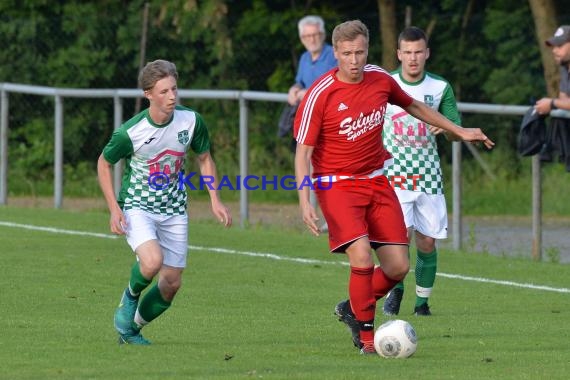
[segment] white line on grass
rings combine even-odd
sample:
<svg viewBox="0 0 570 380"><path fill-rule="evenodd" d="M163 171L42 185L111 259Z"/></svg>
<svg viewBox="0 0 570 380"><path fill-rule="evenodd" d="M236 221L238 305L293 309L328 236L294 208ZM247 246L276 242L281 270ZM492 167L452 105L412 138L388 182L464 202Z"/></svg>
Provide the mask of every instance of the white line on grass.
<svg viewBox="0 0 570 380"><path fill-rule="evenodd" d="M189 245L188 248L195 251L205 251L226 254L239 255L253 257L266 258L274 260L288 261L305 264L330 265L348 265L348 262L331 261L327 261L312 259L298 258L283 256L271 253L240 251L226 248L208 247ZM510 281L489 279L481 277L473 277L456 274L440 273L436 276L447 278L456 279L467 281L486 283L530 289L562 293L570 293L570 288L558 288L527 283L519 283ZM102 238L117 239L117 235L97 233L85 231L80 231L38 226L8 222L0 221L0 226L10 227L31 230L54 233Z"/></svg>
<svg viewBox="0 0 570 380"><path fill-rule="evenodd" d="M223 248L193 246L189 246L189 249L194 250L202 250L219 253L241 255L255 257L261 257L279 260L312 264L322 264L343 265L348 266L348 262L329 261L325 261L313 259L295 258L268 253L241 251ZM455 274L451 274L438 272L436 276L475 282L488 283L500 285L555 292L564 293L570 293L570 288L556 288L547 286L530 284L531 283L520 283L502 280L496 280L479 277L474 277Z"/></svg>
<svg viewBox="0 0 570 380"><path fill-rule="evenodd" d="M47 227L38 226L0 221L0 226L12 227L16 228L54 233L59 234L77 235L82 236L87 236L103 238L111 238L113 239L119 237L115 235L98 233L83 231L69 230Z"/></svg>

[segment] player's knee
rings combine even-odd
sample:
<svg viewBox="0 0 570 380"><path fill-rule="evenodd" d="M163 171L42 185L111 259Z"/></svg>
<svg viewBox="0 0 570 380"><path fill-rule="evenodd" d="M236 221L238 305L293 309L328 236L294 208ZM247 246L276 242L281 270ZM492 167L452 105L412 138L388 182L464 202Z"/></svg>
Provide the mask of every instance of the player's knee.
<svg viewBox="0 0 570 380"><path fill-rule="evenodd" d="M426 244L417 244L417 250L425 254L433 253L435 250L435 243L428 243Z"/></svg>
<svg viewBox="0 0 570 380"><path fill-rule="evenodd" d="M403 280L409 271L410 266L409 265L409 261L405 260L407 261L403 262L396 266L395 270L394 268L394 273L392 277L395 280L399 280L397 281Z"/></svg>
<svg viewBox="0 0 570 380"><path fill-rule="evenodd" d="M151 278L155 276L160 270L162 266L162 257L148 257L140 261L140 265L141 273L147 278Z"/></svg>
<svg viewBox="0 0 570 380"><path fill-rule="evenodd" d="M423 235L419 233L416 233L416 241L417 249L422 252L427 253L434 252L435 248L436 239Z"/></svg>
<svg viewBox="0 0 570 380"><path fill-rule="evenodd" d="M174 298L178 291L180 287L179 286L177 287L168 287L164 290L164 294L163 295L165 299L166 300L171 302Z"/></svg>
<svg viewBox="0 0 570 380"><path fill-rule="evenodd" d="M171 301L177 293L180 288L182 283L181 278L179 278L171 279L173 278L165 279L164 278L159 280L159 288L163 296L166 300Z"/></svg>
<svg viewBox="0 0 570 380"><path fill-rule="evenodd" d="M400 260L402 261L394 262L390 263L390 265L383 266L383 270L386 276L391 279L399 281L404 279L410 268L408 260Z"/></svg>
<svg viewBox="0 0 570 380"><path fill-rule="evenodd" d="M180 288L181 286L181 281L179 280L175 282L170 284L170 288L173 294L176 294Z"/></svg>

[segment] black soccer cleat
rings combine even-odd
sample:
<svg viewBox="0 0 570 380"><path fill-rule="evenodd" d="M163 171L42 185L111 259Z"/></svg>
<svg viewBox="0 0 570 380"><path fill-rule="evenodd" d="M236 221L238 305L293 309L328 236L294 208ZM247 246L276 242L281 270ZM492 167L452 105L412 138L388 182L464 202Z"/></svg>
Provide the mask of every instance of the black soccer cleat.
<svg viewBox="0 0 570 380"><path fill-rule="evenodd" d="M338 320L346 324L349 329L351 333L354 346L360 349L362 345L360 341L360 327L359 323L356 319L351 309L349 300L345 300L338 303L335 308L334 313L338 318Z"/></svg>
<svg viewBox="0 0 570 380"><path fill-rule="evenodd" d="M394 316L399 314L401 301L402 301L404 290L396 287L391 290L386 297L383 306L383 314L389 316Z"/></svg>
<svg viewBox="0 0 570 380"><path fill-rule="evenodd" d="M430 316L432 315L429 307L427 303L422 304L422 305L415 307L414 311L414 315L419 316Z"/></svg>

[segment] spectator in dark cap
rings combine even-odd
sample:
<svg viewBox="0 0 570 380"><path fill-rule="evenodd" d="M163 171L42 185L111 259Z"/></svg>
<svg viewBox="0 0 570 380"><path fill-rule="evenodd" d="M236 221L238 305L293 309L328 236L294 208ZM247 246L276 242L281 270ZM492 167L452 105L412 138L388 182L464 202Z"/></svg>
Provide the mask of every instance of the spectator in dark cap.
<svg viewBox="0 0 570 380"><path fill-rule="evenodd" d="M542 115L547 115L553 110L559 109L570 110L570 25L563 25L558 28L552 37L545 41L546 45L551 47L555 61L560 65L560 85L558 97L553 98L542 98L536 102L535 107L537 112Z"/></svg>

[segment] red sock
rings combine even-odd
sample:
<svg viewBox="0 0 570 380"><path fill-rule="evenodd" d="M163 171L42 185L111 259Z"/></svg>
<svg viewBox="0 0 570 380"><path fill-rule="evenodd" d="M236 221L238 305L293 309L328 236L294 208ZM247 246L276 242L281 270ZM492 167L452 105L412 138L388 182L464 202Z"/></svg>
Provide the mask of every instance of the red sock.
<svg viewBox="0 0 570 380"><path fill-rule="evenodd" d="M388 293L399 281L390 278L386 276L381 267L375 267L372 280L373 290L374 296L376 300L382 297Z"/></svg>
<svg viewBox="0 0 570 380"><path fill-rule="evenodd" d="M349 283L349 294L352 311L355 315L356 319L361 324L360 338L362 342L368 343L373 341L374 329L374 322L376 303L376 299L374 298L372 282L373 279L374 267L366 268L361 268L351 267Z"/></svg>

